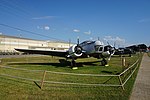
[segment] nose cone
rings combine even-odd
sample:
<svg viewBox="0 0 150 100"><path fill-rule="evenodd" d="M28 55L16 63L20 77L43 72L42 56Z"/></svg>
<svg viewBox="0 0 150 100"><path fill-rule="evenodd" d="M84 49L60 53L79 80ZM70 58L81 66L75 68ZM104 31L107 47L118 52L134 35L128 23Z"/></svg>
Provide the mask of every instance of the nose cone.
<svg viewBox="0 0 150 100"><path fill-rule="evenodd" d="M104 45L103 42L99 41L95 41L95 45Z"/></svg>

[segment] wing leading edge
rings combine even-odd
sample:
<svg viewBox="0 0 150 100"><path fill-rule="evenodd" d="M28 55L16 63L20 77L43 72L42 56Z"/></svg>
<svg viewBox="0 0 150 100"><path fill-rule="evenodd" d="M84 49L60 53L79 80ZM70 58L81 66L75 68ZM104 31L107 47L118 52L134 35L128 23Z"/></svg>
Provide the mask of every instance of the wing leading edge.
<svg viewBox="0 0 150 100"><path fill-rule="evenodd" d="M68 53L66 52L68 51L62 50L42 50L28 49L19 49L15 48L15 50L26 53L33 54L37 54L48 55L62 57L66 57Z"/></svg>

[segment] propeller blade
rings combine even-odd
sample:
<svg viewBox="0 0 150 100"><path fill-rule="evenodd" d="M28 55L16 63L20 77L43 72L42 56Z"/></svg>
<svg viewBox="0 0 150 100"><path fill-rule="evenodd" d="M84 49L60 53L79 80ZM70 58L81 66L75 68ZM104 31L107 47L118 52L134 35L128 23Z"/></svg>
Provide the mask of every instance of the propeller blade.
<svg viewBox="0 0 150 100"><path fill-rule="evenodd" d="M108 59L109 62L111 58L111 54Z"/></svg>
<svg viewBox="0 0 150 100"><path fill-rule="evenodd" d="M116 46L116 42L114 42L114 49Z"/></svg>
<svg viewBox="0 0 150 100"><path fill-rule="evenodd" d="M79 37L77 37L77 45L79 45Z"/></svg>
<svg viewBox="0 0 150 100"><path fill-rule="evenodd" d="M107 40L107 44L110 45L108 41Z"/></svg>

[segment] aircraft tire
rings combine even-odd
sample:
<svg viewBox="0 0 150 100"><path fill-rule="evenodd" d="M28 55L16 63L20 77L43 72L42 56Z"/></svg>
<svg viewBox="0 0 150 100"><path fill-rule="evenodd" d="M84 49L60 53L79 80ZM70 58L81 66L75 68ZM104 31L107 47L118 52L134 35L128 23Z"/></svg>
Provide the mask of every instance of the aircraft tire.
<svg viewBox="0 0 150 100"><path fill-rule="evenodd" d="M107 65L107 62L104 58L101 62L102 67L103 66Z"/></svg>
<svg viewBox="0 0 150 100"><path fill-rule="evenodd" d="M76 63L73 59L71 62L71 66L74 67L76 66Z"/></svg>

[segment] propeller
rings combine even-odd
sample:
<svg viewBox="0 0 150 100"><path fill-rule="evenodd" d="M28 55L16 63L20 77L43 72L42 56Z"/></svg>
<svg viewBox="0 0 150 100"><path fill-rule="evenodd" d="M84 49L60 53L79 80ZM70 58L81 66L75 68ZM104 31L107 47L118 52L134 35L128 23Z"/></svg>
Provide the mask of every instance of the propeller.
<svg viewBox="0 0 150 100"><path fill-rule="evenodd" d="M77 39L77 44L72 46L72 47L69 48L69 55L73 57L77 57L81 56L83 52L82 48L79 43L79 36Z"/></svg>
<svg viewBox="0 0 150 100"><path fill-rule="evenodd" d="M114 46L110 46L109 44L110 48L109 49L110 55L108 59L109 60L110 60L112 55L114 55L114 54L116 50L115 46L116 44L114 41Z"/></svg>
<svg viewBox="0 0 150 100"><path fill-rule="evenodd" d="M77 54L81 54L82 52L82 48L80 46L76 46L75 49L75 53Z"/></svg>
<svg viewBox="0 0 150 100"><path fill-rule="evenodd" d="M109 45L105 46L105 51L109 51L111 56L112 55L115 53L116 48L115 47L116 43L114 41L114 46L110 45L108 41L107 44Z"/></svg>
<svg viewBox="0 0 150 100"><path fill-rule="evenodd" d="M81 54L82 52L82 48L79 44L79 36L77 39L77 46L75 48L75 53L77 54Z"/></svg>
<svg viewBox="0 0 150 100"><path fill-rule="evenodd" d="M77 46L79 46L79 36L77 39Z"/></svg>

